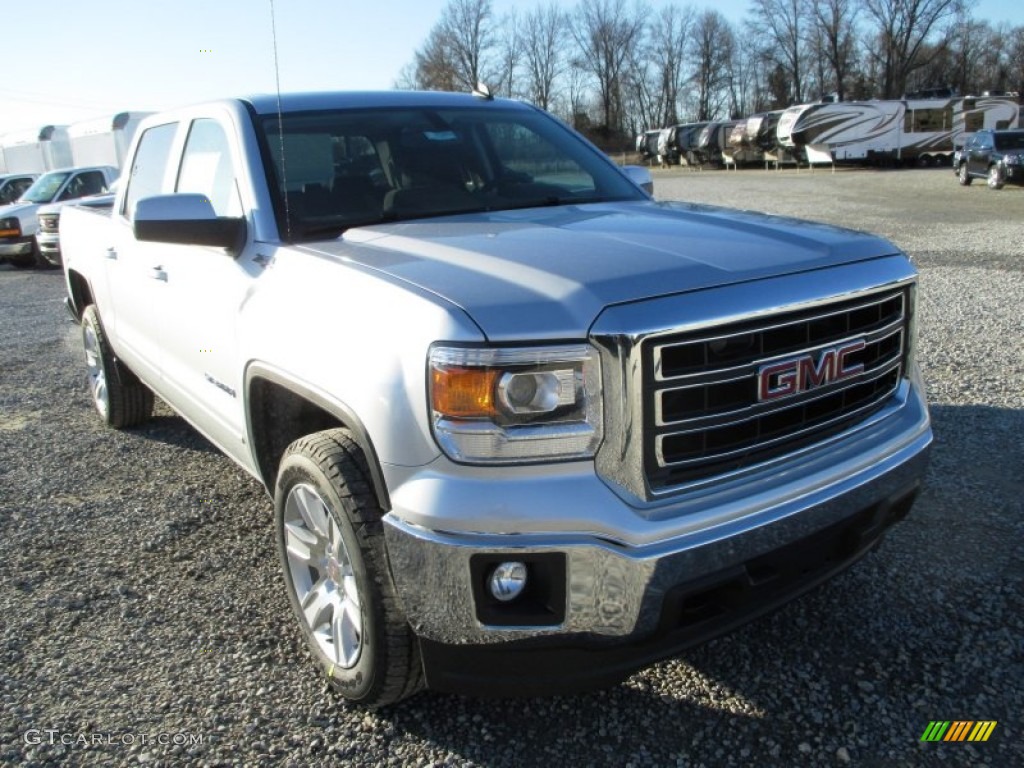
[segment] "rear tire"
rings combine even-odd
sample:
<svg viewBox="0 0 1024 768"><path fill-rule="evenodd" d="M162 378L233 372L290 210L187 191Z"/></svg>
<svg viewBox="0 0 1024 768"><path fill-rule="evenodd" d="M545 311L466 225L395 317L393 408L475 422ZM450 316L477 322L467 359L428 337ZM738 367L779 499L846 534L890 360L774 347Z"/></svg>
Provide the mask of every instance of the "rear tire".
<svg viewBox="0 0 1024 768"><path fill-rule="evenodd" d="M108 343L95 305L89 305L83 313L81 322L91 396L102 421L108 426L119 429L138 425L149 419L153 411L154 399L153 393L122 363L116 359Z"/></svg>
<svg viewBox="0 0 1024 768"><path fill-rule="evenodd" d="M275 513L278 548L289 599L309 649L330 682L345 698L371 709L395 703L419 691L424 685L418 641L405 619L390 573L384 539L383 514L375 495L366 459L347 429L334 429L302 437L287 448L281 462L275 491Z"/></svg>
<svg viewBox="0 0 1024 768"><path fill-rule="evenodd" d="M973 180L969 173L966 163L961 163L958 172L958 179L961 186L969 186Z"/></svg>

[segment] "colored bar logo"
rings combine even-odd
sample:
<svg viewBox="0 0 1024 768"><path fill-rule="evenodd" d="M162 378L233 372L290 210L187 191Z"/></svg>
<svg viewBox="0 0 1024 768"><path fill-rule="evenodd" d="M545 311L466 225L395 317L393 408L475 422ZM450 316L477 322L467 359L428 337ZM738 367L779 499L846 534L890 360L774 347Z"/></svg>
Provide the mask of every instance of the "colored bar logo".
<svg viewBox="0 0 1024 768"><path fill-rule="evenodd" d="M997 721L931 721L920 738L923 742L936 742L940 741L953 742L961 742L965 741L976 742L987 741L997 725Z"/></svg>

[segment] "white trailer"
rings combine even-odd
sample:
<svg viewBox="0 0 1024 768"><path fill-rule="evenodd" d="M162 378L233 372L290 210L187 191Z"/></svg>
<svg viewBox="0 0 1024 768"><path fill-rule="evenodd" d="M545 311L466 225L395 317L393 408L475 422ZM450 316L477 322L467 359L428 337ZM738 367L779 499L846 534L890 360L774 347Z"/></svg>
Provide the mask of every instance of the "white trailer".
<svg viewBox="0 0 1024 768"><path fill-rule="evenodd" d="M66 126L49 125L38 129L5 135L0 141L6 173L43 173L58 168L66 167L73 164Z"/></svg>
<svg viewBox="0 0 1024 768"><path fill-rule="evenodd" d="M140 121L151 113L147 112L122 112L114 115L72 124L68 129L74 165L78 166L97 165L108 165L121 168L135 132Z"/></svg>
<svg viewBox="0 0 1024 768"><path fill-rule="evenodd" d="M789 139L794 146L802 147L810 162L878 162L931 165L951 162L955 146L963 143L964 134L983 129L1000 129L1015 126L1019 116L1019 106L1014 99L998 97L954 98L841 102L813 105L796 115L789 130Z"/></svg>

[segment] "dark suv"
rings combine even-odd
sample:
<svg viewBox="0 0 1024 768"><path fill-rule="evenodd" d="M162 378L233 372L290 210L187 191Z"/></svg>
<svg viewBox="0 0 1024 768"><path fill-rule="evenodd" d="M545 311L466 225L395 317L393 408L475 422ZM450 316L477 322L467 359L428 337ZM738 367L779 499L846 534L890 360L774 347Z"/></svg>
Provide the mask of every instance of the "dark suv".
<svg viewBox="0 0 1024 768"><path fill-rule="evenodd" d="M968 138L963 148L958 154L955 165L955 170L961 185L969 185L974 178L985 178L990 189L1001 189L1006 182L1024 184L1024 130L981 130Z"/></svg>

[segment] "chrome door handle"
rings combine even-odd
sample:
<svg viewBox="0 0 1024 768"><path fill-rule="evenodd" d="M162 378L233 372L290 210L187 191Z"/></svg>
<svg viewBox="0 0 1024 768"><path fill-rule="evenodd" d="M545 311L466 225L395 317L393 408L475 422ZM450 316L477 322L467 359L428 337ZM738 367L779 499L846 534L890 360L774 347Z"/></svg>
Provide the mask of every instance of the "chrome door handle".
<svg viewBox="0 0 1024 768"><path fill-rule="evenodd" d="M116 249L112 247L106 249L105 257L109 260L117 260L118 257Z"/></svg>
<svg viewBox="0 0 1024 768"><path fill-rule="evenodd" d="M168 278L167 272L163 268L162 266L151 267L150 273L150 277L153 279L162 281L167 282Z"/></svg>

